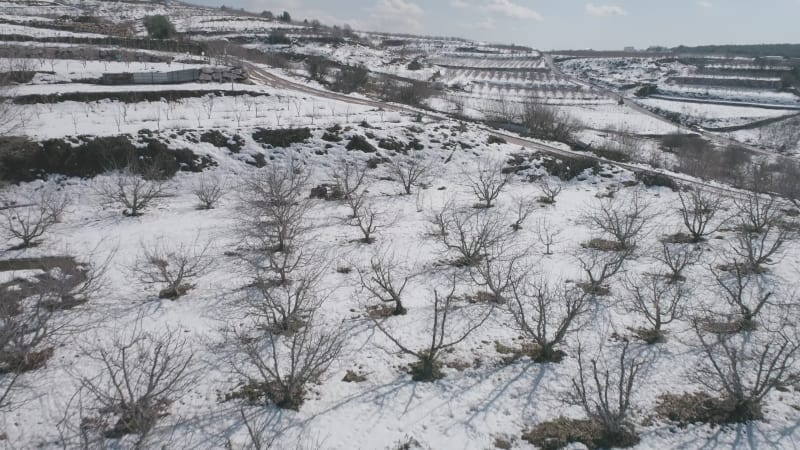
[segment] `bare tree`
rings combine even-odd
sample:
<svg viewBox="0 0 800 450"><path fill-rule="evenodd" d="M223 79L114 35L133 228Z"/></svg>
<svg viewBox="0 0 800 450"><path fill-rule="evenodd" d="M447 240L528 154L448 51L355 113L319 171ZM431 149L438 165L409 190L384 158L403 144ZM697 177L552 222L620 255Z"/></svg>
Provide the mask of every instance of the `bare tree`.
<svg viewBox="0 0 800 450"><path fill-rule="evenodd" d="M431 168L430 164L424 160L422 156L399 156L399 155L389 161L388 166L389 175L401 184L405 195L410 195L415 187L418 187L426 182L429 176Z"/></svg>
<svg viewBox="0 0 800 450"><path fill-rule="evenodd" d="M52 356L59 337L75 331L70 327L73 316L62 314L63 311L84 303L99 295L105 286L105 274L114 255L112 250L106 257L93 264L78 262L69 257L58 258L58 263L36 276L33 280L21 278L2 284L3 300L0 304L0 412L15 408L19 403L14 394L25 386L20 383L20 375L42 367ZM90 252L90 259L94 258L97 248Z"/></svg>
<svg viewBox="0 0 800 450"><path fill-rule="evenodd" d="M367 202L367 193L366 189L351 195L344 199L344 202L350 211L349 219L353 220L357 218L360 212L364 207Z"/></svg>
<svg viewBox="0 0 800 450"><path fill-rule="evenodd" d="M537 207L535 202L523 196L514 196L514 204L515 220L511 227L514 232L522 230L524 223L528 218L536 209Z"/></svg>
<svg viewBox="0 0 800 450"><path fill-rule="evenodd" d="M308 228L305 219L313 204L307 197L305 190L310 176L307 167L293 159L283 164L273 164L245 179L239 190L240 196L240 209L239 232L250 247L269 252L291 252L294 241Z"/></svg>
<svg viewBox="0 0 800 450"><path fill-rule="evenodd" d="M736 324L736 331L755 329L756 325L756 319L762 311L769 303L772 293L767 291L758 283L753 283L753 279L740 264L733 263L728 271L722 271L711 268L711 272L717 285L718 291L737 317Z"/></svg>
<svg viewBox="0 0 800 450"><path fill-rule="evenodd" d="M208 210L213 209L222 197L224 196L226 189L225 183L217 177L204 174L201 174L192 191L199 203L198 209Z"/></svg>
<svg viewBox="0 0 800 450"><path fill-rule="evenodd" d="M290 335L278 335L258 325L250 331L234 327L229 330L234 350L232 365L235 372L247 380L245 388L248 392L247 397L253 400L269 400L280 408L299 409L305 398L307 385L319 381L341 352L347 337L347 330L343 327L323 327L317 322L315 309L308 317L305 326Z"/></svg>
<svg viewBox="0 0 800 450"><path fill-rule="evenodd" d="M18 199L19 206L8 208L0 209L0 218L3 222L3 232L10 239L17 239L21 241L19 248L28 248L36 245L35 240L41 237L60 221L66 209L70 203L69 197L65 194L57 191L52 187L46 187L29 196L24 196Z"/></svg>
<svg viewBox="0 0 800 450"><path fill-rule="evenodd" d="M394 254L386 250L380 250L372 255L368 268L358 268L361 288L367 292L371 298L378 300L383 303L395 303L391 315L405 315L407 311L402 302L402 294L413 275L406 270L402 269Z"/></svg>
<svg viewBox="0 0 800 450"><path fill-rule="evenodd" d="M319 263L322 257L315 251L310 249L306 242L300 238L295 238L290 251L276 252L269 253L265 256L258 254L244 258L250 266L256 278L272 285L285 285L291 283L295 275L310 267L315 264L319 264L319 266L326 266L328 262Z"/></svg>
<svg viewBox="0 0 800 450"><path fill-rule="evenodd" d="M162 239L149 243L140 243L141 253L132 271L141 283L167 285L159 291L159 298L175 299L186 294L193 287L188 281L203 275L211 266L212 262L208 254L211 243L201 244L196 240L191 244L182 243L168 244Z"/></svg>
<svg viewBox="0 0 800 450"><path fill-rule="evenodd" d="M797 146L800 141L800 121L796 118L792 120L784 120L768 126L759 128L759 140L762 145L766 145L777 150L780 154L789 151Z"/></svg>
<svg viewBox="0 0 800 450"><path fill-rule="evenodd" d="M628 250L636 247L638 237L644 230L651 218L649 210L650 206L640 193L636 192L628 196L600 199L596 206L583 214L583 219L591 226L612 238L618 250Z"/></svg>
<svg viewBox="0 0 800 450"><path fill-rule="evenodd" d="M683 274L686 268L698 263L702 254L691 245L683 244L673 244L666 242L662 242L661 251L655 255L656 259L663 264L668 271L665 275L670 283L682 282L686 279Z"/></svg>
<svg viewBox="0 0 800 450"><path fill-rule="evenodd" d="M589 419L603 427L606 442L611 445L615 442L637 442L633 425L630 420L631 398L640 380L641 373L646 363L643 359L630 356L630 343L625 340L615 362L611 361L598 363L598 359L592 359L587 365L579 345L577 358L579 366L578 376L572 379L573 391L570 396L571 403L581 406Z"/></svg>
<svg viewBox="0 0 800 450"><path fill-rule="evenodd" d="M795 232L787 226L778 222L768 222L764 226L759 233L745 228L739 229L736 234L736 240L731 249L742 269L754 273L762 273L768 271L767 267L778 263L788 241L794 238Z"/></svg>
<svg viewBox="0 0 800 450"><path fill-rule="evenodd" d="M691 294L683 284L671 283L659 274L648 274L639 278L626 280L623 284L627 294L624 299L626 309L637 314L646 320L651 327L647 329L636 329L637 335L649 344L664 342L666 333L662 328L684 317L687 297Z"/></svg>
<svg viewBox="0 0 800 450"><path fill-rule="evenodd" d="M541 102L538 98L532 97L524 102L522 108L522 122L530 134L538 138L563 142L571 142L575 134L580 130L581 126L579 122L569 115Z"/></svg>
<svg viewBox="0 0 800 450"><path fill-rule="evenodd" d="M621 125L614 130L612 137L611 150L624 154L629 155L631 159L636 160L641 147L643 139L638 136L633 129L624 125Z"/></svg>
<svg viewBox="0 0 800 450"><path fill-rule="evenodd" d="M698 188L687 191L679 191L679 195L681 206L679 209L684 224L691 238L692 242L696 243L702 241L704 237L713 233L722 225L723 221L719 221L716 225L711 225L722 208L724 202L722 197L710 191Z"/></svg>
<svg viewBox="0 0 800 450"><path fill-rule="evenodd" d="M537 345L533 359L537 362L559 362L565 354L556 347L563 344L569 333L579 326L581 320L589 310L589 296L574 286L560 280L552 283L542 279L532 280L528 278L512 279L509 298L508 310L513 318L516 328L527 339Z"/></svg>
<svg viewBox="0 0 800 450"><path fill-rule="evenodd" d="M190 345L180 330L167 328L159 332L145 331L142 327L142 317L139 317L131 331L116 335L109 341L85 349L86 355L104 369L98 373L79 375L81 393L90 398L89 417L83 417L81 428L96 428L105 438L116 439L129 434L137 434L136 448L142 448L160 418L168 413L170 405L184 396L196 379L192 366L194 355Z"/></svg>
<svg viewBox="0 0 800 450"><path fill-rule="evenodd" d="M575 256L579 263L583 272L586 276L586 280L581 282L580 286L588 293L595 295L607 295L609 291L605 283L622 270L625 262L631 257L632 253L631 249L620 251L605 251L591 248L576 254Z"/></svg>
<svg viewBox="0 0 800 450"><path fill-rule="evenodd" d="M7 61L3 68L5 73L0 79L0 96L2 96L2 101L0 101L0 136L6 136L12 134L20 128L25 121L25 117L21 116L20 108L13 102L12 87L13 83L12 74L15 72L26 71L26 62L22 59L18 59L14 58ZM27 68L28 71L32 68Z"/></svg>
<svg viewBox="0 0 800 450"><path fill-rule="evenodd" d="M143 211L153 206L168 195L166 187L163 181L156 177L146 177L138 173L129 164L127 168L117 171L108 178L97 183L95 188L104 203L108 205L119 205L124 207L123 216L136 217L143 215Z"/></svg>
<svg viewBox="0 0 800 450"><path fill-rule="evenodd" d="M216 96L212 93L207 95L203 97L201 102L203 109L206 113L207 119L211 119L213 115L214 105Z"/></svg>
<svg viewBox="0 0 800 450"><path fill-rule="evenodd" d="M796 379L796 366L799 344L796 336L787 331L770 332L753 335L746 333L739 335L709 335L700 327L695 327L705 356L694 374L694 379L719 397L723 422L746 422L763 418L763 402L770 392L788 385Z"/></svg>
<svg viewBox="0 0 800 450"><path fill-rule="evenodd" d="M454 115L458 117L463 117L465 109L465 103L466 99L460 95L448 95L448 101L452 106L452 110Z"/></svg>
<svg viewBox="0 0 800 450"><path fill-rule="evenodd" d="M547 204L555 204L557 196L560 194L563 188L559 179L545 175L540 177L537 183L542 195L539 199L540 202Z"/></svg>
<svg viewBox="0 0 800 450"><path fill-rule="evenodd" d="M367 169L367 165L352 159L341 159L335 164L331 170L330 176L334 184L334 198L340 198L345 200L349 200L363 195L363 191L367 184L367 179L366 175Z"/></svg>
<svg viewBox="0 0 800 450"><path fill-rule="evenodd" d="M453 326L452 316L457 312L454 303L455 298L456 280L454 276L447 294L441 294L435 289L433 293L432 318L430 329L429 342L422 348L416 350L405 344L398 337L399 333L387 327L385 319L372 318L374 324L401 352L417 358L417 363L412 366L412 379L416 381L433 381L442 377L439 367L439 359L442 352L457 345L465 340L469 335L482 326L490 316L494 308L484 308L474 317L465 317ZM466 308L460 308L459 312L465 313Z"/></svg>
<svg viewBox="0 0 800 450"><path fill-rule="evenodd" d="M429 219L431 226L430 234L436 238L446 248L447 252L456 254L457 258L452 263L458 266L475 266L485 255L488 248L507 238L508 234L499 215L488 210L459 209L450 202L440 210L434 213Z"/></svg>
<svg viewBox="0 0 800 450"><path fill-rule="evenodd" d="M552 246L558 243L558 237L563 231L559 229L554 229L548 218L540 218L537 221L536 235L539 243L545 247L545 255L552 255Z"/></svg>
<svg viewBox="0 0 800 450"><path fill-rule="evenodd" d="M529 255L529 250L516 247L503 240L494 243L486 248L485 256L470 268L470 276L474 284L486 290L480 295L490 302L498 304L505 304L507 300L506 293L531 269L526 260Z"/></svg>
<svg viewBox="0 0 800 450"><path fill-rule="evenodd" d="M499 98L492 103L492 109L490 114L493 120L503 123L515 123L519 115L518 107L514 102L510 101L504 93Z"/></svg>
<svg viewBox="0 0 800 450"><path fill-rule="evenodd" d="M258 321L259 327L276 334L293 334L302 328L319 308L325 297L318 288L326 265L321 266L293 268L294 273L292 279L276 280L267 276L262 272L258 273L253 287L246 294L244 306L247 315Z"/></svg>
<svg viewBox="0 0 800 450"><path fill-rule="evenodd" d="M54 348L48 345L63 325L58 321L53 309L46 307L51 292L35 285L26 292L19 293L9 292L0 306L0 410L4 411L12 409L19 404L14 395L23 387L20 382L21 374L41 368L53 356Z"/></svg>
<svg viewBox="0 0 800 450"><path fill-rule="evenodd" d="M367 244L374 243L374 235L382 225L381 223L381 214L376 210L372 204L367 203L357 210L355 215L351 220L359 229L364 237L360 241Z"/></svg>
<svg viewBox="0 0 800 450"><path fill-rule="evenodd" d="M477 206L484 208L490 208L506 186L511 181L512 173L503 173L503 161L487 159L480 159L473 171L463 170L462 175L467 185L476 197L480 203Z"/></svg>
<svg viewBox="0 0 800 450"><path fill-rule="evenodd" d="M769 196L756 192L752 192L742 197L733 199L737 211L738 225L741 230L752 233L761 233L767 230L767 228L779 225L781 218L780 206L776 198L770 194Z"/></svg>

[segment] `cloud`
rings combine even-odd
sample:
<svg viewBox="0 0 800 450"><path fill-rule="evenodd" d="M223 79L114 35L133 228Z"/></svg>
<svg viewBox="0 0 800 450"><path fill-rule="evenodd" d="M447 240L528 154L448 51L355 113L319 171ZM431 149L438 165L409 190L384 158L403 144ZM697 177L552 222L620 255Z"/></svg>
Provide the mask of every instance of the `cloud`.
<svg viewBox="0 0 800 450"><path fill-rule="evenodd" d="M472 27L483 30L494 30L496 27L495 21L490 17L487 17L486 19L477 23L478 24L471 25Z"/></svg>
<svg viewBox="0 0 800 450"><path fill-rule="evenodd" d="M386 29L395 31L412 32L417 32L423 29L421 21L425 14L424 10L418 4L405 0L379 0L371 11L372 24L378 29Z"/></svg>
<svg viewBox="0 0 800 450"><path fill-rule="evenodd" d="M467 8L470 6L466 1L462 0L450 0L449 4L450 4L451 7L458 8Z"/></svg>
<svg viewBox="0 0 800 450"><path fill-rule="evenodd" d="M601 17L620 16L624 16L628 14L626 10L619 6L615 5L608 4L600 5L596 5L592 3L587 3L585 7L586 13L592 16Z"/></svg>
<svg viewBox="0 0 800 450"><path fill-rule="evenodd" d="M703 0L698 2L698 5L703 8L709 9L713 7L713 3L710 1Z"/></svg>
<svg viewBox="0 0 800 450"><path fill-rule="evenodd" d="M543 17L541 14L534 10L524 6L513 3L509 0L491 0L485 9L492 12L500 13L513 18L531 20L542 21Z"/></svg>
<svg viewBox="0 0 800 450"><path fill-rule="evenodd" d="M412 2L404 0L380 0L374 9L384 14L392 14L416 16L421 16L425 13L420 6Z"/></svg>

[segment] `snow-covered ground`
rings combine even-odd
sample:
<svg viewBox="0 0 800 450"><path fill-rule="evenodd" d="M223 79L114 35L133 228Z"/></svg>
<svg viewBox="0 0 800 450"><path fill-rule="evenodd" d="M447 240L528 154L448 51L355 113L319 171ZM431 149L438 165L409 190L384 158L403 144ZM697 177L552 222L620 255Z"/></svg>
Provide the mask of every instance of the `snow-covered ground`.
<svg viewBox="0 0 800 450"><path fill-rule="evenodd" d="M124 133L134 134L141 129L164 130L191 128L217 128L232 124L244 128L272 123L285 127L301 127L331 120L336 117L347 116L353 122L361 121L368 108L326 99L309 99L304 95L261 86L205 83L197 84L150 86L104 86L71 84L67 85L25 86L15 91L16 96L27 93L54 94L68 92L148 92L161 90L168 91L222 91L222 96L208 94L201 97L170 101L167 96L159 102L122 103L114 101L102 100L88 103L71 101L54 104L50 103L19 106L22 128L26 134L42 139L76 134L113 135ZM224 91L232 89L236 91L249 91L252 95L224 95ZM398 120L396 113L387 112L383 114L386 120Z"/></svg>
<svg viewBox="0 0 800 450"><path fill-rule="evenodd" d="M206 64L168 63L157 62L77 60L40 58L42 59L0 58L0 67L7 67L26 71L45 72L33 80L31 84L67 83L78 80L99 78L106 73L116 73L165 72L211 66L210 62ZM43 93L38 86L32 86L21 90L30 93Z"/></svg>
<svg viewBox="0 0 800 450"><path fill-rule="evenodd" d="M176 21L176 25L182 32L213 32L217 33L221 32L240 33L248 34L269 32L276 30L283 30L304 29L301 26L279 22L275 20L270 20L262 18L242 16L238 17L229 15L205 15L200 17L186 16L180 18Z"/></svg>
<svg viewBox="0 0 800 450"><path fill-rule="evenodd" d="M427 64L416 71L407 68L414 58L402 55L390 49L383 49L359 44L331 45L321 44L310 40L291 47L290 51L301 55L320 56L344 65L353 66L364 66L373 72L387 74L415 80L427 81L436 73L437 68ZM246 47L268 51L272 50L273 46L262 44L251 44Z"/></svg>
<svg viewBox="0 0 800 450"><path fill-rule="evenodd" d="M583 105L563 109L591 128L598 129L623 129L632 130L635 134L650 135L659 135L672 133L676 131L676 126L639 113L625 106L618 105L613 102L599 105Z"/></svg>
<svg viewBox="0 0 800 450"><path fill-rule="evenodd" d="M613 296L600 299L594 314L565 347L567 358L560 364L535 364L524 359L509 365L502 364L494 342L513 345L517 337L506 314L497 309L485 325L443 358L452 368L445 368L446 377L434 383L415 383L401 368L413 360L393 353L391 342L374 331L361 312L357 275L337 273L337 267L362 267L376 249L391 250L419 272L404 294L409 315L389 319L409 347L423 346L431 313L431 290L447 283L436 263L444 258L440 247L426 233L426 217L449 200L465 206L475 202L462 177L482 158L503 161L520 148L512 145L486 146L486 134L472 128L456 133L456 139L474 148L454 151L442 147L459 127L456 122L413 124L408 117L384 122L376 111L363 116L374 128L366 130L331 116L317 122L318 128L338 123L345 127L344 136L368 132L380 137L418 138L426 148L420 153L435 166L436 178L417 196L399 196L397 183L380 180L386 173L380 168L369 173L371 198L384 224L372 246L356 242L358 230L341 222L347 210L337 203L319 202L312 211L316 248L333 258L322 284L332 292L322 308L325 320L351 329L345 352L318 385L313 386L300 412L283 411L273 426L283 431L281 447L309 438L324 448L386 448L408 436L431 448L487 449L497 436L512 440L517 448L531 448L518 437L528 426L563 415L581 418L581 411L561 402L578 368L574 357L579 342L587 356L611 351L619 345L610 334L628 335L627 328L642 324L617 301L624 292L619 281L612 283ZM4 416L9 443L21 447L52 445L58 438L56 426L77 386L73 376L97 367L81 353L80 347L125 332L143 314L146 329L179 328L192 344L201 377L160 422L152 442L179 443L194 448L219 448L228 440L236 447L245 444L246 430L238 415L240 408L256 417L269 417L274 407L242 406L238 401L220 402L217 396L235 388L239 380L213 350L221 338L219 330L235 313L236 292L250 281L236 257L226 255L239 244L233 233L236 195L230 192L215 211L197 211L190 188L200 175L180 174L170 184L171 196L140 218L122 218L119 209L102 207L91 185L104 180L63 180L63 189L76 201L62 222L35 250L7 252L6 258L69 253L85 258L90 248L97 259L116 248L107 294L71 311L79 331L63 341L46 367L25 376L27 404ZM574 255L593 234L580 219L580 213L598 202L596 194L620 189L618 196L632 195L635 189L619 185L632 175L622 170L608 178L588 175L584 180L567 183L555 206L540 206L514 239L519 246L532 246L531 263L535 274L552 279L578 280L582 277ZM688 321L671 323L669 341L648 350L642 343L634 346L652 359L634 398L634 417L643 438L639 448L701 448L710 434L723 446L736 445L737 430L695 426L678 431L662 421L648 419L658 394L698 389L686 377L702 359ZM212 242L213 269L195 281L195 288L177 301L156 299L156 292L129 276L141 243L160 239L173 243ZM752 424L759 432L748 436L753 443L786 447L799 437L793 426L800 395L786 391L768 397L767 421ZM319 155L321 129L309 143L266 152L279 161L289 155L304 160L314 173L310 186L328 179L327 168L341 156L363 160L370 155L344 151L344 141ZM660 235L680 230L675 193L662 188L639 191L659 216L641 249L654 248ZM209 144L182 142L180 137L171 142L213 157L220 165L211 172L233 185L255 170ZM511 221L514 196L539 196L537 186L517 177L500 197L496 213ZM787 295L799 265L794 244L770 278L781 287L775 295ZM689 285L697 286L690 303L694 308L711 301L707 271L698 265L689 272ZM546 220L561 233L551 255L545 256L535 234L537 220ZM627 276L652 270L656 264L645 250L639 258L629 264ZM725 239L702 244L706 263L727 246ZM345 383L341 380L348 369L367 375L364 383ZM11 197L42 186L39 181L11 188ZM265 151L248 139L244 151ZM247 135L247 130L222 126L222 131ZM463 294L476 291L467 281L458 290ZM274 127L279 125L265 115L260 125Z"/></svg>
<svg viewBox="0 0 800 450"><path fill-rule="evenodd" d="M614 90L633 92L643 84L657 85L660 94L669 96L716 100L722 100L781 105L796 105L800 100L795 94L768 89L755 89L743 87L722 87L685 85L678 82L672 82L670 78L686 76L730 80L754 80L776 81L775 76L767 73L763 76L745 76L734 74L696 75L697 66L684 64L677 58L569 58L558 63L559 67L566 73ZM756 67L752 59L746 59L739 65L731 63L736 60L723 60L730 64L712 64L708 66L720 70L736 70L746 63L751 64L745 67Z"/></svg>
<svg viewBox="0 0 800 450"><path fill-rule="evenodd" d="M496 54L483 57L477 57L471 54L448 53L432 59L432 62L438 65L469 68L496 69L541 69L546 68L544 61L539 54Z"/></svg>
<svg viewBox="0 0 800 450"><path fill-rule="evenodd" d="M739 102L760 103L771 105L796 105L800 104L800 98L793 94L788 92L780 92L749 89L733 89L706 87L665 84L659 87L660 92L666 95L673 95L677 97L684 97L701 99L739 101Z"/></svg>
<svg viewBox="0 0 800 450"><path fill-rule="evenodd" d="M686 75L690 73L690 67L673 61L669 61L653 58L577 58L566 60L558 63L560 69L569 74L576 77L594 81L615 89L619 89L641 83L660 83L666 80L669 76Z"/></svg>
<svg viewBox="0 0 800 450"><path fill-rule="evenodd" d="M53 29L41 28L10 24L4 23L0 23L0 34L19 35L41 38L46 37L64 37L87 38L102 38L106 36L94 33L80 33Z"/></svg>
<svg viewBox="0 0 800 450"><path fill-rule="evenodd" d="M53 337L54 356L42 368L21 375L18 408L0 413L0 442L11 448L63 448L60 432L80 426L75 413L79 375L97 375L105 370L83 350L132 331L140 319L146 330L177 329L191 344L195 377L186 395L171 404L145 448L247 448L248 430L241 416L272 421L268 428L279 435L275 448L369 449L394 448L411 437L425 448L487 449L504 439L520 449L533 448L519 436L532 426L561 416L583 418L584 411L563 401L578 373L578 347L589 358L610 358L627 337L635 354L648 360L633 399L632 420L642 439L636 448L700 449L709 447L792 448L800 441L800 388L788 386L766 397L765 420L728 428L695 424L682 429L654 415L654 407L660 394L692 392L704 389L692 376L704 360L691 320L696 312L724 310L711 275L737 240L732 226L722 227L696 248L701 261L687 269L687 315L667 325L667 342L648 347L634 338L630 329L647 325L625 302L625 281L663 268L656 259L663 236L682 230L678 194L668 189L638 185L632 172L609 165L560 183L563 189L554 205L537 204L520 231L511 232L519 199L535 201L542 193L534 178L549 175L536 164L543 156L515 144L489 143L490 134L480 125L399 113L301 92L249 84L190 84L174 86L103 86L66 82L110 72L173 70L195 65L57 60L32 62L36 69L56 73L16 87L5 95L108 92L198 91L199 96L180 100L67 102L16 105L17 132L36 140L60 138L70 143L77 136L147 135L215 161L203 174L180 172L167 183L168 195L141 217L123 217L121 207L105 205L97 187L112 178L110 172L92 179L58 177L0 187L0 205L54 185L73 200L63 217L35 248L18 250L14 239L0 241L0 260L65 255L98 264L111 256L106 288L88 303L59 314L70 326ZM456 273L458 306L450 320L455 327L465 326L467 314L487 307L468 303L465 297L480 292L466 270L445 264L451 257L431 233L430 217L449 202L472 210L476 200L466 177L488 161L501 164L519 156L534 166L513 175L489 214L496 216L511 248L527 251L528 276L570 285L585 279L577 256L585 253L584 243L599 235L581 216L606 197L643 199L651 218L638 245L638 253L609 284L611 294L595 299L590 313L562 347L567 356L558 364L537 364L526 358L506 364L496 345L516 346L522 342L505 308L494 308L483 326L442 356L445 378L431 383L413 382L406 368L414 359L398 353L395 345L366 319L357 268L364 268L376 252L392 252L414 273L402 295L409 314L386 320L401 342L415 350L429 343L434 293L442 294ZM244 247L237 231L242 180L261 171L252 165L258 155L270 167L295 159L307 167L312 176L303 190L332 181L331 167L343 159L378 165L367 171L367 201L377 214L378 230L373 244L361 243L359 229L348 223L348 208L336 201L314 201L306 242L316 253L326 299L320 311L324 323L349 331L344 351L325 375L308 387L306 400L298 412L222 398L243 383L223 355L223 327L245 323L238 300L252 279L241 258ZM453 50L465 42L409 38L414 46L458 66L458 82L471 84L466 92L446 92L430 101L434 109L450 112L459 102L468 116L481 118L500 100L519 103L532 95L588 126L579 137L598 148L626 133L660 136L678 131L676 127L621 105L603 95L545 74L542 78L497 69L542 70L538 53L522 57L512 50L498 50L498 57L483 59ZM67 0L62 3L3 2L0 13L32 15L88 7L116 21L137 20L147 14L168 13L184 30L249 32L252 27L271 27L274 23L203 8L136 3ZM174 301L158 299L158 289L131 274L143 246L156 240L173 244L209 243L210 268L195 280L188 294ZM421 150L407 150L430 166L429 178L413 195L403 195L386 162L401 156L379 147L373 154L345 148L358 135L376 146L383 140L423 146ZM302 51L400 76L426 77L437 68L407 71L407 60L378 47L305 45ZM759 280L769 286L775 301L764 311L763 321L775 319L793 301L800 269L800 242L789 241ZM730 124L742 118L770 118L780 111L690 104L687 114ZM305 128L311 129L312 138L285 148L261 145L253 135L260 129ZM194 189L204 176L222 179L227 192L214 210L198 210ZM621 85L661 68L652 60L608 81ZM213 130L240 140L236 151L200 140L200 134ZM42 275L40 270L0 271L0 282ZM546 254L540 235L543 226L556 233L551 254ZM98 448L132 448L130 438L104 441ZM349 370L366 376L359 384L342 381ZM736 213L732 203L726 200L723 217ZM488 69L486 77L467 73L477 67ZM652 140L641 146L658 152ZM282 77L293 72L269 69ZM796 227L797 218L783 217Z"/></svg>
<svg viewBox="0 0 800 450"><path fill-rule="evenodd" d="M721 127L741 125L761 120L795 114L794 110L780 110L722 105L694 103L656 99L640 99L639 103L646 106L680 114L692 123L696 123L704 127Z"/></svg>

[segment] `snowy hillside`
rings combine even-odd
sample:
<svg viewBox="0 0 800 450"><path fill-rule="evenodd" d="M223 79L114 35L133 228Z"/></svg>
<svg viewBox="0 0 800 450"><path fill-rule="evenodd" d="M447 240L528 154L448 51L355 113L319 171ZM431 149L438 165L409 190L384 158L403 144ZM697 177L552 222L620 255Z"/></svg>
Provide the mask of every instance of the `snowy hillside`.
<svg viewBox="0 0 800 450"><path fill-rule="evenodd" d="M0 3L2 88L0 154L0 441L7 448L374 449L740 448L793 448L800 437L800 342L797 288L800 271L800 173L797 118L784 110L618 97L632 79L662 82L682 65L651 60L569 60L553 68L539 51L463 40L379 34L274 19L269 16L172 2L41 1ZM163 13L181 34L180 39L148 39L142 18ZM135 75L179 72L195 78L176 84L132 84ZM689 118L692 125L651 112L654 108ZM731 131L707 131L701 127L741 127ZM235 70L246 79L224 78Z"/></svg>

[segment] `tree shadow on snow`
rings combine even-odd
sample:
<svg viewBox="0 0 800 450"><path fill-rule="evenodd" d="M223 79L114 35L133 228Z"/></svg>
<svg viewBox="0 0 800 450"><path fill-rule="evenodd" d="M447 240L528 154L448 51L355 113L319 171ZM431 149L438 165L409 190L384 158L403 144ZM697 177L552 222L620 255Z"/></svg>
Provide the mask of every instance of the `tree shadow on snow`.
<svg viewBox="0 0 800 450"><path fill-rule="evenodd" d="M684 448L696 448L700 450L746 449L753 450L783 448L795 448L800 426L800 418L794 420L792 424L782 427L776 427L768 422L755 421L739 424L717 426L709 430L709 425L696 425L681 429L670 426L665 427L675 436L683 437L675 447ZM666 430L662 429L654 431L659 434ZM734 433L732 441L730 433ZM708 435L706 430L711 431Z"/></svg>

